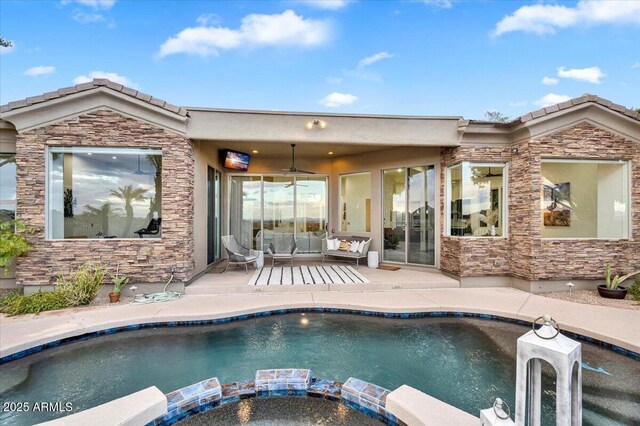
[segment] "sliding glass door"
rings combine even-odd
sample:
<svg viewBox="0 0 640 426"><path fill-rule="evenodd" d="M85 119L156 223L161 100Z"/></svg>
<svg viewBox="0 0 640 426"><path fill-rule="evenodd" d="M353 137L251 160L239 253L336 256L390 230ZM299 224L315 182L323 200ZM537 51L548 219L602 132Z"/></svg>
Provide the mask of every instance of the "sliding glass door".
<svg viewBox="0 0 640 426"><path fill-rule="evenodd" d="M221 176L220 172L208 166L208 172L207 189L208 193L207 222L207 263L210 264L221 258L221 207Z"/></svg>
<svg viewBox="0 0 640 426"><path fill-rule="evenodd" d="M294 234L299 253L320 253L322 239L326 237L328 220L327 197L328 184L326 176L305 176L299 177L278 175L244 176L231 176L229 199L230 208L229 215L230 220L229 225L230 234L235 236L242 245L266 252L275 233L290 233Z"/></svg>
<svg viewBox="0 0 640 426"><path fill-rule="evenodd" d="M387 170L383 171L383 234L384 240L383 261L429 265L435 265L435 237L436 233L435 222L436 213L435 180L435 166L425 166Z"/></svg>

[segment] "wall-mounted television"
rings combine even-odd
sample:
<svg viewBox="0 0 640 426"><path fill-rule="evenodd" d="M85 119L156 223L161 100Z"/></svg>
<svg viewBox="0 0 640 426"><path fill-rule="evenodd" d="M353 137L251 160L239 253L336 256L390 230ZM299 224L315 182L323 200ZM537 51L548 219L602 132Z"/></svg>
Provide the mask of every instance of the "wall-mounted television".
<svg viewBox="0 0 640 426"><path fill-rule="evenodd" d="M249 154L231 150L222 150L222 159L223 167L231 170L240 171L247 171L248 169L251 156Z"/></svg>

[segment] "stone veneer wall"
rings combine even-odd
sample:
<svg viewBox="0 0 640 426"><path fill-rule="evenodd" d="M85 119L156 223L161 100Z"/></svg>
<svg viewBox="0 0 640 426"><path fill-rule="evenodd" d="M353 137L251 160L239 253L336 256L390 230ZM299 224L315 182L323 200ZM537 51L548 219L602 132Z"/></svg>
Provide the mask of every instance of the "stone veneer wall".
<svg viewBox="0 0 640 426"><path fill-rule="evenodd" d="M126 117L110 110L99 110L64 121L18 134L16 140L17 186L17 218L29 226L35 227L37 232L29 236L33 251L17 259L17 283L21 285L49 285L54 283L56 274L87 262L98 262L113 265L120 262L120 272L128 275L133 283L159 283L168 281L171 267L176 266L175 279L185 281L191 277L194 267L193 215L194 155L192 144L188 138L145 122ZM84 146L149 148L162 149L163 157L162 184L162 239L139 239L45 240L45 146Z"/></svg>
<svg viewBox="0 0 640 426"><path fill-rule="evenodd" d="M441 269L445 271L461 277L474 276L500 276L508 274L510 270L509 253L509 241L505 238L473 238L445 236L444 229L446 225L444 200L445 200L446 168L462 161L508 163L511 156L511 149L507 147L483 146L463 146L465 147L448 148L442 149L441 160L441 183L440 189L441 209L441 242L440 261Z"/></svg>
<svg viewBox="0 0 640 426"><path fill-rule="evenodd" d="M602 279L605 263L610 263L617 274L640 268L640 159L640 148L637 143L613 134L584 121L568 129L508 147L469 146L443 149L441 158L442 172L441 200L442 234L444 235L444 187L446 167L461 161L484 162L506 162L509 168L508 185L508 238L495 238L442 237L441 252L441 269L461 277L507 275L531 281L562 279ZM561 239L541 239L540 209L541 162L543 158L610 159L631 160L633 229L631 240ZM502 263L494 264L493 259L504 259Z"/></svg>
<svg viewBox="0 0 640 426"><path fill-rule="evenodd" d="M547 239L541 240L541 247L536 259L536 267L533 276L535 280L571 278L579 279L603 279L605 263L611 263L614 273L625 273L640 269L640 143L631 141L588 123L581 123L569 129L535 139L531 143L539 146L541 158L562 158L624 160L631 161L631 197L632 227L630 240L577 240ZM540 176L540 162L533 162L535 175ZM540 206L538 201L536 218L540 216Z"/></svg>

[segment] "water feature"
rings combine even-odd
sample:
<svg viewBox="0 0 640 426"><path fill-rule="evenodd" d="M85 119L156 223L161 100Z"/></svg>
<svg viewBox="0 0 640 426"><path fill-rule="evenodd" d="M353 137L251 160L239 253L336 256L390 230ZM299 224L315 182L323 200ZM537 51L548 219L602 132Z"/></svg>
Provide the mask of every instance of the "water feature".
<svg viewBox="0 0 640 426"><path fill-rule="evenodd" d="M516 338L528 331L528 327L502 322L468 318L435 318L395 319L340 314L298 313L258 318L218 325L147 329L118 333L54 348L0 366L0 400L3 404L25 402L71 403L74 412L97 405L153 385L166 392L215 376L223 383L253 378L256 370L266 368L310 368L316 377L343 381L352 376L392 389L407 384L475 415L492 404L495 397L500 396L513 408L514 404ZM583 344L583 361L596 368L601 368L612 375L589 370L583 370L584 425L640 424L640 362L589 344ZM0 424L30 424L61 416L66 412L3 410L0 414ZM553 420L554 409L549 400L555 389L552 377L547 371L543 376L544 425Z"/></svg>

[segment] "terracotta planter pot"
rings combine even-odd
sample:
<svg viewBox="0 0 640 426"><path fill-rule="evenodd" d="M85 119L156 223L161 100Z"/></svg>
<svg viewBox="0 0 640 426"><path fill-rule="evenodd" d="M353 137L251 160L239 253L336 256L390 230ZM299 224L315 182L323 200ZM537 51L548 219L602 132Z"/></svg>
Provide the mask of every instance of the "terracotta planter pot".
<svg viewBox="0 0 640 426"><path fill-rule="evenodd" d="M120 293L109 293L109 297L110 303L116 303L119 301L120 297Z"/></svg>
<svg viewBox="0 0 640 426"><path fill-rule="evenodd" d="M623 287L619 287L616 289L610 289L606 288L606 285L599 285L597 289L600 296L605 298L616 299L624 299L627 293L627 289Z"/></svg>

